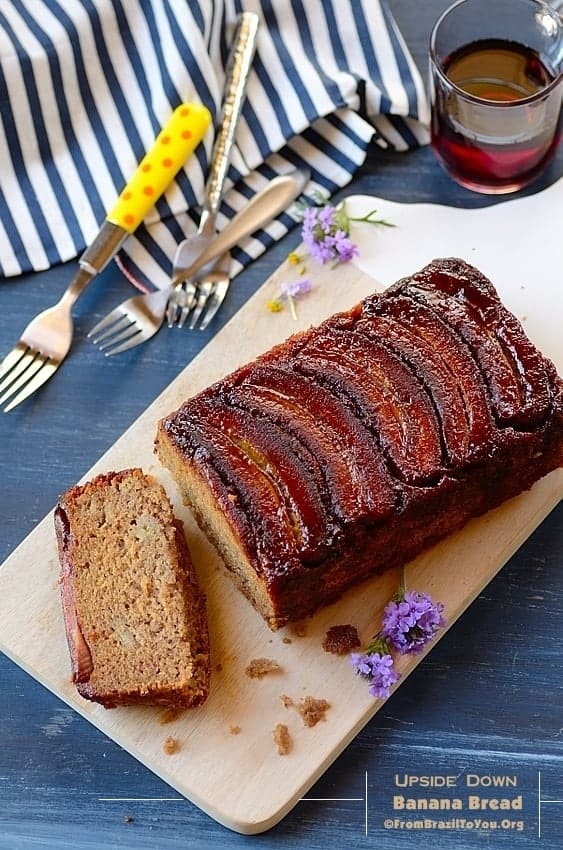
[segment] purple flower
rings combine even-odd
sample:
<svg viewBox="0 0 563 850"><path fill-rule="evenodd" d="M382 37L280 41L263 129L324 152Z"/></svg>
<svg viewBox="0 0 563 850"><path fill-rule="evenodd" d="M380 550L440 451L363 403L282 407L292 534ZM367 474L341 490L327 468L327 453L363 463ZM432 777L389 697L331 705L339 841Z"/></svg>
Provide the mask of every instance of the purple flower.
<svg viewBox="0 0 563 850"><path fill-rule="evenodd" d="M375 218L376 210L372 210L360 217L351 217L347 211L345 202L334 206L319 198L317 207L307 206L303 212L302 221L302 238L310 254L321 263L333 261L335 265L349 261L360 252L350 237L351 222L362 222L374 225L394 226L385 220Z"/></svg>
<svg viewBox="0 0 563 850"><path fill-rule="evenodd" d="M335 208L328 204L320 208L319 212L317 217L320 224L322 224L325 229L330 229L334 224Z"/></svg>
<svg viewBox="0 0 563 850"><path fill-rule="evenodd" d="M373 653L353 653L351 656L351 662L357 674L368 680L369 684L369 692L375 698L385 698L389 696L390 689L395 682L400 678L400 674L395 670L392 657L386 653L375 652Z"/></svg>
<svg viewBox="0 0 563 850"><path fill-rule="evenodd" d="M312 287L312 281L308 277L300 280L289 282L283 282L280 287L282 295L294 297L298 297L309 292Z"/></svg>
<svg viewBox="0 0 563 850"><path fill-rule="evenodd" d="M372 665L372 655L367 653L352 653L350 657L351 664L355 669L356 673L361 676L367 678L371 677Z"/></svg>
<svg viewBox="0 0 563 850"><path fill-rule="evenodd" d="M415 654L421 652L427 643L434 638L439 628L443 627L445 621L442 615L444 608L443 603L434 603L428 595L417 591L411 591L404 594L402 598L389 602L385 608L383 618L382 635L392 648L403 654Z"/></svg>
<svg viewBox="0 0 563 850"><path fill-rule="evenodd" d="M358 248L349 237L350 227L350 219L344 211L327 204L319 207L309 207L304 211L302 230L302 238L310 254L321 263L325 263L329 261L346 262L358 254Z"/></svg>
<svg viewBox="0 0 563 850"><path fill-rule="evenodd" d="M359 251L357 246L344 231L339 230L334 234L333 241L333 246L338 256L339 262L347 262L358 255Z"/></svg>

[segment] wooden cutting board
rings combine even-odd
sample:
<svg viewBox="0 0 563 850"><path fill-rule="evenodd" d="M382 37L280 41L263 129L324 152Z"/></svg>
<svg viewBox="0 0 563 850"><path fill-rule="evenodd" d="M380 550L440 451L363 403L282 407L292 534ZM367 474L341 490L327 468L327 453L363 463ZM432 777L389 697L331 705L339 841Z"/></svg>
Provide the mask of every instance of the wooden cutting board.
<svg viewBox="0 0 563 850"><path fill-rule="evenodd" d="M448 214L443 208L402 206L371 198L350 199L355 212L373 206L401 228L374 232L358 227L357 235L362 243L361 268L351 265L328 271L309 263L307 273L314 281L314 290L300 302L297 323L287 311L272 315L266 302L276 295L281 281L295 278L295 268L285 264L99 461L86 477L111 469L139 465L162 481L185 525L197 570L207 593L213 658L212 690L207 704L164 725L158 709L122 708L109 711L79 698L69 680L69 664L58 594L58 566L52 516L47 516L0 569L0 647L9 657L208 814L226 826L247 834L269 829L285 815L383 704L369 697L365 683L353 675L348 659L329 655L320 646L328 626L353 622L366 642L377 629L383 607L397 587L395 571L362 585L306 622L304 636L297 636L291 626L273 635L245 599L233 587L219 559L181 503L174 483L152 455L156 421L197 391L296 331L354 304L380 286L366 270L384 269L386 284L435 256L455 253L477 262L473 242L487 239L494 225L502 240L508 207L522 226L538 208L545 212L547 201L536 198L501 205L496 214L456 211L448 239ZM563 469L540 481L532 490L479 519L419 557L407 570L408 584L445 603L447 625L440 638L563 496ZM532 290L525 287L516 258L501 265L499 288L506 302L533 328L532 339L563 366L561 333L553 334L555 269L563 267L560 247L558 260L544 258ZM297 700L308 695L330 702L325 721L306 729L296 711L281 704L282 694ZM244 671L251 659L265 656L278 662L282 671L259 680L247 678ZM291 753L281 757L271 737L277 723L287 723L293 742ZM400 659L401 683L422 659ZM459 245L460 214L470 226L470 244ZM172 735L182 746L175 755L165 755L162 743ZM447 221L439 235L442 250L436 251L432 222ZM414 238L416 264L407 266Z"/></svg>

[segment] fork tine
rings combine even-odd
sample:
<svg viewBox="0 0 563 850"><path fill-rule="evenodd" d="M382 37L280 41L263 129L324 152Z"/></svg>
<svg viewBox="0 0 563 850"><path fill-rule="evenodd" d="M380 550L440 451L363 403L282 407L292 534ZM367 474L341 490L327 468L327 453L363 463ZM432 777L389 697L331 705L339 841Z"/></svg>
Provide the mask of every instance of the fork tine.
<svg viewBox="0 0 563 850"><path fill-rule="evenodd" d="M193 281L189 280L176 286L169 298L166 314L168 327L172 327L177 324L180 328L186 319L195 302L195 297L197 290L196 284Z"/></svg>
<svg viewBox="0 0 563 850"><path fill-rule="evenodd" d="M177 315L180 308L180 302L185 300L185 293L183 289L182 284L178 284L171 293L169 298L166 312L166 316L168 327L173 327L176 321Z"/></svg>
<svg viewBox="0 0 563 850"><path fill-rule="evenodd" d="M185 297L181 307L180 315L178 316L177 327L182 328L190 312L196 303L196 299L198 292L198 286L191 281L185 283Z"/></svg>
<svg viewBox="0 0 563 850"><path fill-rule="evenodd" d="M21 388L25 386L42 367L48 359L34 351L32 359L28 361L27 366L11 384L7 388L0 397L0 405L13 397Z"/></svg>
<svg viewBox="0 0 563 850"><path fill-rule="evenodd" d="M200 324L199 329L204 331L214 317L219 308L220 302L214 292L208 302L208 308Z"/></svg>
<svg viewBox="0 0 563 850"><path fill-rule="evenodd" d="M42 364L42 368L38 369L34 376L24 387L15 398L13 398L4 410L5 413L9 412L31 395L45 383L57 370L60 364L49 360L44 360Z"/></svg>
<svg viewBox="0 0 563 850"><path fill-rule="evenodd" d="M214 284L209 281L204 282L199 284L197 296L197 302L192 314L188 327L190 329L194 329L203 312L208 301Z"/></svg>
<svg viewBox="0 0 563 850"><path fill-rule="evenodd" d="M28 349L16 362L12 369L6 373L3 379L0 383L0 395L3 393L9 392L9 387L15 383L26 371L34 361L37 355L37 352Z"/></svg>
<svg viewBox="0 0 563 850"><path fill-rule="evenodd" d="M25 354L29 347L19 341L14 348L6 355L0 363L0 378L3 378L21 358Z"/></svg>
<svg viewBox="0 0 563 850"><path fill-rule="evenodd" d="M104 339L99 344L100 351L104 351L109 347L123 340L127 339L132 335L139 332L141 330L137 324L129 320L126 327L125 327L115 334L110 335L106 335Z"/></svg>
<svg viewBox="0 0 563 850"><path fill-rule="evenodd" d="M91 328L87 335L87 338L91 338L100 331L108 327L116 321L122 314L118 307L113 310L109 313Z"/></svg>
<svg viewBox="0 0 563 850"><path fill-rule="evenodd" d="M131 336L129 339L113 348L104 351L105 356L110 356L127 350L134 347L143 342L148 338L151 338L145 336L140 329L137 329L137 333Z"/></svg>
<svg viewBox="0 0 563 850"><path fill-rule="evenodd" d="M216 314L222 302L222 299L218 297L217 293L213 292L209 300L208 299L207 309L199 327L200 330L205 330Z"/></svg>
<svg viewBox="0 0 563 850"><path fill-rule="evenodd" d="M224 300L230 285L230 277L226 275L220 282L215 284L214 288L208 303L208 308L200 324L200 330L205 330L216 314L221 306Z"/></svg>
<svg viewBox="0 0 563 850"><path fill-rule="evenodd" d="M89 332L88 337L92 338L92 343L97 344L107 337L125 328L131 323L131 319L125 314L118 312L112 322L107 324L107 318L97 325ZM101 328L101 334L99 331L99 324L103 324L106 326Z"/></svg>

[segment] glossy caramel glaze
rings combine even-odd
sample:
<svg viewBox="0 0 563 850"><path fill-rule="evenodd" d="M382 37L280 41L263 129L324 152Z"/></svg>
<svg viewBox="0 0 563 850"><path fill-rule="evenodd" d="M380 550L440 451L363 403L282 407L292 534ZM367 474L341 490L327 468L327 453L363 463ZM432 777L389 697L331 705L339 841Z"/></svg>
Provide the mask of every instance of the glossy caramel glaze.
<svg viewBox="0 0 563 850"><path fill-rule="evenodd" d="M536 350L513 315L504 308L490 282L462 260L437 260L412 277L398 282L382 295L373 295L351 311L331 317L319 327L295 337L196 396L161 423L157 444L165 439L182 462L197 469L240 540L245 556L268 590L275 615L269 621L275 625L312 611L351 583L415 555L423 547L523 489L562 462L562 385L552 364Z"/></svg>

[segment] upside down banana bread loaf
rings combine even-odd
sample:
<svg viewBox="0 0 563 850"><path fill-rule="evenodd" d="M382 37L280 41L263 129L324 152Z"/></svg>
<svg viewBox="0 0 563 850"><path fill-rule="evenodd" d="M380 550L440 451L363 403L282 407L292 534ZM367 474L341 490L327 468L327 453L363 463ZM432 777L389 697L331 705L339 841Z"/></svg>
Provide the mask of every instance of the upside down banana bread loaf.
<svg viewBox="0 0 563 850"><path fill-rule="evenodd" d="M185 708L201 704L208 696L210 675L209 642L204 597L199 589L180 522L174 518L171 506L161 485L137 468L97 476L86 484L73 487L62 496L55 512L55 524L61 563L60 589L73 678L80 695L108 707L137 703Z"/></svg>
<svg viewBox="0 0 563 850"><path fill-rule="evenodd" d="M530 342L516 318L502 304L492 284L476 269L457 259L442 259L316 327L293 337L191 399L160 422L156 442L157 456L171 471L200 524L216 546L238 585L273 629L311 613L351 585L413 558L423 549L503 501L529 488L535 481L563 463L563 384L553 365Z"/></svg>

